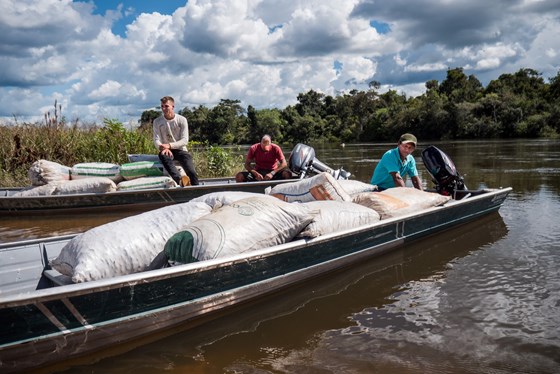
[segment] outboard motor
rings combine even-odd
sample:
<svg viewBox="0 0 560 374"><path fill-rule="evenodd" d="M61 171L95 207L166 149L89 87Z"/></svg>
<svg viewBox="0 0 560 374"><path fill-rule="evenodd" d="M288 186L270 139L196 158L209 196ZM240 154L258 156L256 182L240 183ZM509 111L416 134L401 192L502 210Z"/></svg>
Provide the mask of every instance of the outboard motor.
<svg viewBox="0 0 560 374"><path fill-rule="evenodd" d="M322 172L327 172L332 175L336 179L348 179L352 175L342 168L335 170L329 167L315 157L315 152L313 148L299 142L294 148L289 156L288 165L292 172L298 175L301 180L308 174L318 174Z"/></svg>
<svg viewBox="0 0 560 374"><path fill-rule="evenodd" d="M427 170L432 177L432 180L435 184L435 190L442 195L453 196L455 199L456 191L467 190L463 177L460 175L453 162L446 154L435 146L431 145L426 148L422 151L422 160Z"/></svg>

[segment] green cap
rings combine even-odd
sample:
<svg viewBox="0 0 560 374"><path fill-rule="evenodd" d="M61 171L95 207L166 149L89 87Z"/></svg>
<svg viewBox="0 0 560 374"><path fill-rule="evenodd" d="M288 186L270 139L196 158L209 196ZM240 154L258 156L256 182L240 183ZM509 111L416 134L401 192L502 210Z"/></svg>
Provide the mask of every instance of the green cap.
<svg viewBox="0 0 560 374"><path fill-rule="evenodd" d="M399 143L405 144L408 143L413 143L415 147L417 144L417 138L413 135L409 133L407 133L400 136Z"/></svg>

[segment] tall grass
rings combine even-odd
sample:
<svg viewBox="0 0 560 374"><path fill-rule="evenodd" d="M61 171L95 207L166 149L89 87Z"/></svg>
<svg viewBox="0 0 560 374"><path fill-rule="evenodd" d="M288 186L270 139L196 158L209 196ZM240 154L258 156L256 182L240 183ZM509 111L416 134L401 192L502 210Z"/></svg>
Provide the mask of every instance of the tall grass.
<svg viewBox="0 0 560 374"><path fill-rule="evenodd" d="M56 162L68 166L84 162L106 162L118 164L128 163L128 154L155 154L156 150L152 141L152 133L150 128L126 129L119 121L106 119L103 126L95 126L83 127L54 124L49 121L46 125L38 124L0 125L0 187L29 186L28 171L33 162L42 159ZM241 156L236 156L220 147L196 146L189 147L192 154L199 177L209 177L232 176L243 167L243 160Z"/></svg>

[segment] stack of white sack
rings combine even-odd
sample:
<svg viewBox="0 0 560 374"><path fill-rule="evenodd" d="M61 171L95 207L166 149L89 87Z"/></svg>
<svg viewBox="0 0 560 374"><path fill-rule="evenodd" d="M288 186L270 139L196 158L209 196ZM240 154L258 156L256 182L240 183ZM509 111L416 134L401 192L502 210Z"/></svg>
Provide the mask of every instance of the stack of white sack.
<svg viewBox="0 0 560 374"><path fill-rule="evenodd" d="M101 162L88 162L86 163L79 163L74 165L71 169L71 179L75 180L80 179L95 177L105 177L111 179L113 182L118 183L124 180L120 174L120 166L116 164Z"/></svg>
<svg viewBox="0 0 560 374"><path fill-rule="evenodd" d="M47 184L67 181L71 178L70 174L71 168L52 161L45 160L41 160L35 161L28 170L28 176L31 182L32 186L39 186Z"/></svg>
<svg viewBox="0 0 560 374"><path fill-rule="evenodd" d="M73 282L83 282L96 280L143 271L148 267L153 259L163 248L168 239L174 234L184 229L193 221L209 213L211 209L208 204L188 202L162 208L126 218L91 229L73 238L61 251L58 257L50 262L51 266L60 273L71 277Z"/></svg>
<svg viewBox="0 0 560 374"><path fill-rule="evenodd" d="M55 182L40 186L23 189L10 195L12 197L32 197L58 195L67 195L93 193L105 193L117 191L117 187L113 181L108 178L98 177L86 178L88 179L73 180L65 182Z"/></svg>
<svg viewBox="0 0 560 374"><path fill-rule="evenodd" d="M116 191L116 184L110 178L102 177L91 177L83 179L73 180L57 184L55 189L51 195L65 195L89 193L104 193Z"/></svg>
<svg viewBox="0 0 560 374"><path fill-rule="evenodd" d="M337 180L338 184L351 196L353 196L360 193L377 191L378 187L369 183L362 182L357 180L346 180Z"/></svg>
<svg viewBox="0 0 560 374"><path fill-rule="evenodd" d="M140 190L145 189L164 188L164 189L177 187L177 183L170 177L166 176L152 176L150 177L143 177L125 181L121 182L117 185L117 190L119 191Z"/></svg>
<svg viewBox="0 0 560 374"><path fill-rule="evenodd" d="M310 178L304 179L294 182L278 184L270 189L266 189L266 193L283 201L290 202L305 202L321 200L353 201L351 196L343 189L335 178L327 172L323 172Z"/></svg>
<svg viewBox="0 0 560 374"><path fill-rule="evenodd" d="M420 210L444 204L452 198L449 196L445 196L435 193L423 191L414 188L406 187L397 187L385 190L381 192L364 192L353 196L353 202L368 207L377 211L383 219L399 216L419 211Z"/></svg>
<svg viewBox="0 0 560 374"><path fill-rule="evenodd" d="M57 182L54 182L39 186L35 186L23 189L10 195L10 197L28 197L47 196L52 195L55 190L57 186Z"/></svg>
<svg viewBox="0 0 560 374"><path fill-rule="evenodd" d="M307 237L311 238L331 233L354 228L360 226L373 223L380 220L380 215L375 210L352 202L340 201L314 201L301 204L307 206L311 209L319 212L313 219L311 223L296 236L299 237Z"/></svg>
<svg viewBox="0 0 560 374"><path fill-rule="evenodd" d="M291 240L305 227L310 223L317 212L302 204L287 203L266 195L262 195L239 200L215 210L210 214L194 221L184 230L172 236L165 245L164 252L169 261L177 263L187 263L212 259L243 253L282 244Z"/></svg>
<svg viewBox="0 0 560 374"><path fill-rule="evenodd" d="M166 169L164 168L159 159L158 155L152 154L127 154L128 158L131 163L149 161L154 162L156 166L160 169L164 176L170 176ZM181 176L187 176L185 171L178 161L175 160L174 163L177 170Z"/></svg>
<svg viewBox="0 0 560 374"><path fill-rule="evenodd" d="M307 207L312 211L317 212L313 219L295 238L311 238L376 222L380 220L380 215L373 209L357 204L350 202L327 200L320 200L303 203L300 204ZM223 206L230 205L236 201L251 197L262 197L262 194L247 192L233 191L231 192L217 192L209 194L190 200L208 203L214 210ZM351 185L356 187L359 191L372 185L362 186L363 181Z"/></svg>
<svg viewBox="0 0 560 374"><path fill-rule="evenodd" d="M230 191L226 192L215 192L211 193L198 197L192 199L191 202L203 202L211 206L213 209L217 209L223 206L230 205L234 202L240 200L247 198L254 197L262 197L263 194L249 192L237 191Z"/></svg>
<svg viewBox="0 0 560 374"><path fill-rule="evenodd" d="M162 171L163 167L159 161L138 161L120 165L120 175L127 181L133 180L138 178L147 177L157 177L163 175Z"/></svg>

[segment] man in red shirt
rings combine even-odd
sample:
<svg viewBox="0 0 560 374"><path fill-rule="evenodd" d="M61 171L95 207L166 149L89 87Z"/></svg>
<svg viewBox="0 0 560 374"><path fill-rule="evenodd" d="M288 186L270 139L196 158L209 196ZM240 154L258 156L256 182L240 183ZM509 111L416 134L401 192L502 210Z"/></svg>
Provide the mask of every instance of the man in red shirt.
<svg viewBox="0 0 560 374"><path fill-rule="evenodd" d="M287 168L287 163L281 149L278 145L272 143L270 135L264 135L259 143L254 144L249 149L244 166L247 171L239 172L236 176L236 181L239 182L286 179L292 178L292 174Z"/></svg>

